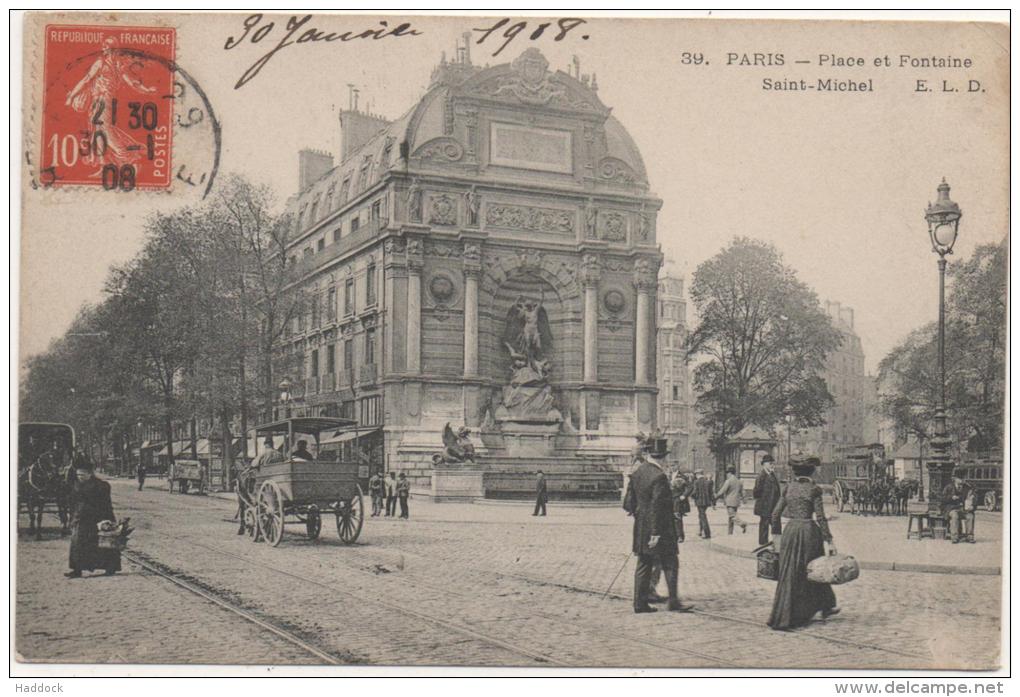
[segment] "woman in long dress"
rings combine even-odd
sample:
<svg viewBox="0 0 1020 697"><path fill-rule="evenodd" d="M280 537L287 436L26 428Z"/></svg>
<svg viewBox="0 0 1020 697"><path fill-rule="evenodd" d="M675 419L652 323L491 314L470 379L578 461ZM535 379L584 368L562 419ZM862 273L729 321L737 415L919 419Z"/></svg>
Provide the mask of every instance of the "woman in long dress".
<svg viewBox="0 0 1020 697"><path fill-rule="evenodd" d="M788 484L772 513L773 526L782 516L786 518L781 542L777 585L772 611L767 623L772 629L780 630L807 624L818 611L825 617L839 613L835 596L830 585L808 581L807 568L809 562L825 554L823 540L831 544L832 536L826 521L822 499L822 490L811 477L819 461L814 457L790 458L795 479Z"/></svg>

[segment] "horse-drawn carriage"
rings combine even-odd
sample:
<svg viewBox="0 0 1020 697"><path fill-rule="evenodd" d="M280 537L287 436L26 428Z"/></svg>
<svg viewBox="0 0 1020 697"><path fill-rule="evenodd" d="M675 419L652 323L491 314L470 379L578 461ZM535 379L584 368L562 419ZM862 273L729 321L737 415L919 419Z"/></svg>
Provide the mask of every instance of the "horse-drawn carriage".
<svg viewBox="0 0 1020 697"><path fill-rule="evenodd" d="M910 497L917 493L918 483L912 480L897 481L892 473L892 468L885 458L885 449L882 444L875 443L864 445L850 445L839 449L835 466L835 480L833 484L833 499L839 512L848 511L858 514L895 514L902 515L906 513L906 503Z"/></svg>
<svg viewBox="0 0 1020 697"><path fill-rule="evenodd" d="M60 519L62 533L66 534L69 529L69 502L75 479L72 460L75 446L75 436L73 428L67 424L32 422L19 423L18 462L18 514L24 508L29 516L29 533L40 539L43 514L50 511Z"/></svg>
<svg viewBox="0 0 1020 697"><path fill-rule="evenodd" d="M357 453L357 421L328 417L303 417L285 420L256 427L256 449L261 446L260 441L267 437L282 440L283 446L291 452L280 460L246 470L239 478L236 490L244 528L250 538L256 541L263 540L274 546L280 545L286 525L303 525L308 539L315 540L320 534L323 516L334 515L339 539L345 544L352 544L358 539L364 520L362 490L359 483L364 465L358 461L343 461L332 452L320 448L324 433L327 438L353 431ZM294 440L300 435L314 441L311 460L293 455ZM260 460L257 452L255 464Z"/></svg>
<svg viewBox="0 0 1020 697"><path fill-rule="evenodd" d="M173 493L176 487L180 494L187 494L191 489L202 495L206 492L207 485L206 466L198 460L175 460L167 470L169 492Z"/></svg>

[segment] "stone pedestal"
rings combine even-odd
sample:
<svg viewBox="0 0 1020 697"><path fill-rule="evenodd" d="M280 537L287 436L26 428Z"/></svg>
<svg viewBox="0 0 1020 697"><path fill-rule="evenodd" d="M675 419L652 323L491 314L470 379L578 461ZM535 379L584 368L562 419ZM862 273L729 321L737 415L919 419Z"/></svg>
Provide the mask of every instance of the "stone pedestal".
<svg viewBox="0 0 1020 697"><path fill-rule="evenodd" d="M560 430L560 423L523 422L505 421L501 423L504 444L508 456L516 458L541 457L551 456L555 450L555 439Z"/></svg>
<svg viewBox="0 0 1020 697"><path fill-rule="evenodd" d="M433 470L431 480L431 495L434 502L472 502L485 496L483 481L483 467L439 467Z"/></svg>

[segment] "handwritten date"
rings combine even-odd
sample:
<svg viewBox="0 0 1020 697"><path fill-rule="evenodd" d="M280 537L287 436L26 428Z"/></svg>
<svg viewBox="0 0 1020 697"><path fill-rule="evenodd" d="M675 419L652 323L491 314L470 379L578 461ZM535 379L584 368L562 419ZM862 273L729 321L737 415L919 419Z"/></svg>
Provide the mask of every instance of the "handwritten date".
<svg viewBox="0 0 1020 697"><path fill-rule="evenodd" d="M497 41L501 38L506 40L492 53L493 57L498 56L516 37L529 28L527 21L518 21L512 24L510 18L503 18L490 27L486 28L475 28L472 30L481 34L475 43L480 46L491 37L495 35L493 41ZM557 34L552 39L557 42L564 40L570 32L579 26L588 23L582 18L560 18L555 22ZM538 40L553 23L549 22L542 22L532 29L528 35L528 39L532 41ZM581 36L584 41L590 37L586 34Z"/></svg>

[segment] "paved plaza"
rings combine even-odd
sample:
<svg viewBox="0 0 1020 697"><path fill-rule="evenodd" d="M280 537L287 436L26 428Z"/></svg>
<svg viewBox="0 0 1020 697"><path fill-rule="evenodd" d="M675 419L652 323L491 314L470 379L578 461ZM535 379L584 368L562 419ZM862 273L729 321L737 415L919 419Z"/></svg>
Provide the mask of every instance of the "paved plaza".
<svg viewBox="0 0 1020 697"><path fill-rule="evenodd" d="M170 495L158 479L141 493L127 480L112 480L117 516L131 516L136 527L128 552L300 638L343 664L559 666L632 666L702 668L993 668L999 664L1001 577L992 573L925 573L865 569L857 582L835 588L843 613L794 632L773 632L764 625L775 584L755 577L755 561L719 548L754 548L756 529L726 537L724 509L712 512L713 545L697 539L696 518L688 518L688 541L681 546L681 596L698 607L694 614L633 615L631 608L630 520L619 508L550 506L548 518L532 517L530 506L514 504L434 504L412 499L410 521L368 517L357 545L342 546L329 519L316 543L303 538L303 527L290 528L277 549L237 536L233 502L216 496ZM44 541L18 540L16 649L23 660L53 662L224 663L302 664L320 661L216 604L180 589L127 559L121 575L64 580L67 544L50 521ZM905 538L905 519L869 519L837 514L831 528L842 551L877 561L902 549L961 566L999 564L1001 516L980 513L977 546L927 541L897 548L896 536Z"/></svg>

